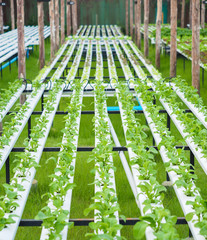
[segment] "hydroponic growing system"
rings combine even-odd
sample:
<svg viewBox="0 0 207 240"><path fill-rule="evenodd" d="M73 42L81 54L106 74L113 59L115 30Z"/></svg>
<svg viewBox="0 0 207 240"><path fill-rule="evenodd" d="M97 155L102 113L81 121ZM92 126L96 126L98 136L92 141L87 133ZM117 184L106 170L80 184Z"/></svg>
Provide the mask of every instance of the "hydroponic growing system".
<svg viewBox="0 0 207 240"><path fill-rule="evenodd" d="M42 227L40 239L65 239L70 238L70 229L75 224L81 226L89 225L93 231L86 235L91 239L122 239L121 232L123 225L134 225L134 238L141 239L145 234L147 240L158 239L181 239L176 228L176 224L187 224L194 239L199 240L206 239L207 210L206 203L195 183L197 177L193 169L194 156L207 175L207 150L206 146L207 132L207 110L196 92L179 78L167 80L146 60L130 38L124 36L117 26L101 26L81 26L75 37L69 37L59 50L53 62L42 70L32 84L17 81L6 90L0 100L0 123L6 115L11 114L11 121L4 124L3 132L0 138L0 169L6 163L6 184L4 184L5 194L0 200L0 239L14 239L18 228L22 226ZM86 217L90 212L94 212L94 219L70 219L70 213L73 190L75 186L74 175L76 170L76 159L77 151L92 151L89 161L94 161L95 168L94 191L94 196L85 212ZM50 187L49 197L45 205L37 214L35 219L21 219L36 171L44 151L55 151L59 153ZM115 169L113 161L113 151L119 152L121 161L134 196L134 199L142 217L131 219L121 215L116 189ZM164 206L163 198L166 188L158 182L155 157L159 152L168 174L167 180L171 182L185 217L175 217ZM78 143L80 124L82 114L94 114L95 147L79 147ZM62 142L58 148L44 147L56 114L65 115ZM122 147L109 117L111 113L120 114L126 145ZM146 125L142 124L136 116L142 114L144 116L153 136L153 144L149 146L147 142ZM82 111L83 98L88 96L94 97L94 111ZM25 147L14 147L27 123L28 123L28 137L25 141ZM23 92L27 95L27 100L15 113L9 111ZM171 120L184 140L182 146L177 144L171 132ZM20 152L15 156L16 164L14 171L14 175L10 180L9 161L10 152ZM58 107L62 96L71 98L65 112L59 112ZM119 107L109 110L106 99L115 96ZM39 116L34 127L31 129L31 118L34 114ZM36 112L35 108L40 99L42 103L42 111ZM134 108L133 97L139 101L139 109ZM91 75L92 63L95 63L95 76ZM190 162L185 151L190 151ZM109 75L104 75L106 68ZM125 155L128 151L128 161ZM68 62L73 63L69 68ZM83 61L85 66L80 66Z"/></svg>

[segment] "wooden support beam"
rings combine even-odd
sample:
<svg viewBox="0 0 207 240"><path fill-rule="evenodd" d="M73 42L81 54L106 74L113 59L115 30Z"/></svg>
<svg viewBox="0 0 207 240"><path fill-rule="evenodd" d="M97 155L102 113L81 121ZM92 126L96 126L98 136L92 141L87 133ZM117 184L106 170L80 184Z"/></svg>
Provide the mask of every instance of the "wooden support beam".
<svg viewBox="0 0 207 240"><path fill-rule="evenodd" d="M149 0L144 0L144 54L147 58L149 54L149 43L148 34L149 18Z"/></svg>
<svg viewBox="0 0 207 240"><path fill-rule="evenodd" d="M54 16L55 18L54 7L54 0L51 0L49 3L49 7L50 23L50 32L51 30L50 39L50 45L51 43L50 47L51 59L53 59L55 54L55 23Z"/></svg>
<svg viewBox="0 0 207 240"><path fill-rule="evenodd" d="M59 43L60 39L59 32L59 0L55 0L55 52L56 50L56 53L59 48Z"/></svg>
<svg viewBox="0 0 207 240"><path fill-rule="evenodd" d="M74 0L74 4L72 6L72 21L73 35L75 35L77 31L78 27L77 20L77 0Z"/></svg>
<svg viewBox="0 0 207 240"><path fill-rule="evenodd" d="M15 28L15 20L14 5L14 0L10 0L10 4L11 16L11 27L13 31Z"/></svg>
<svg viewBox="0 0 207 240"><path fill-rule="evenodd" d="M136 29L137 33L137 45L140 50L141 48L141 0L137 0L137 31Z"/></svg>
<svg viewBox="0 0 207 240"><path fill-rule="evenodd" d="M25 79L26 77L26 68L25 64L26 58L25 46L24 39L24 0L17 0L17 23L18 41L18 75L19 79ZM22 94L20 97L20 103L23 105L26 100L26 95Z"/></svg>
<svg viewBox="0 0 207 240"><path fill-rule="evenodd" d="M181 17L181 28L184 28L185 26L185 0L182 0L182 4Z"/></svg>
<svg viewBox="0 0 207 240"><path fill-rule="evenodd" d="M24 34L24 0L17 0L17 22L18 40L18 75L19 79L22 79L26 77L25 59L26 54L25 51Z"/></svg>
<svg viewBox="0 0 207 240"><path fill-rule="evenodd" d="M71 20L72 17L71 12L71 5L67 4L67 36L70 36L72 34L71 29L72 25Z"/></svg>
<svg viewBox="0 0 207 240"><path fill-rule="evenodd" d="M134 35L135 41L136 43L137 35L137 1L134 1L134 26L135 24Z"/></svg>
<svg viewBox="0 0 207 240"><path fill-rule="evenodd" d="M198 90L198 94L200 91L200 46L199 48L200 44L200 0L193 0L192 3L192 85Z"/></svg>
<svg viewBox="0 0 207 240"><path fill-rule="evenodd" d="M53 59L55 54L55 28L54 13L54 0L51 0L49 3L49 7L50 23L50 32L51 30L50 39L50 43L51 59Z"/></svg>
<svg viewBox="0 0 207 240"><path fill-rule="evenodd" d="M130 0L130 34L133 39L133 0Z"/></svg>
<svg viewBox="0 0 207 240"><path fill-rule="evenodd" d="M189 18L190 30L192 27L192 0L188 0L190 1L189 4L190 4L189 9Z"/></svg>
<svg viewBox="0 0 207 240"><path fill-rule="evenodd" d="M161 36L161 31L162 15L162 0L157 0L157 12L156 29L156 67L159 68L160 68L160 52Z"/></svg>
<svg viewBox="0 0 207 240"><path fill-rule="evenodd" d="M171 35L170 52L170 77L175 77L176 75L177 56L177 0L171 0Z"/></svg>
<svg viewBox="0 0 207 240"><path fill-rule="evenodd" d="M125 12L125 22L126 26L125 24L126 31L126 35L129 35L129 24L128 17L129 19L128 12L128 6L129 8L128 4L128 0L125 0L125 9L126 7Z"/></svg>
<svg viewBox="0 0 207 240"><path fill-rule="evenodd" d="M44 9L43 2L37 2L38 14L38 22L39 38L39 57L40 69L42 69L44 67L45 63L45 53L44 36Z"/></svg>
<svg viewBox="0 0 207 240"><path fill-rule="evenodd" d="M3 7L4 6L0 5L0 34L3 34L4 33L3 24L4 26L3 19ZM0 0L0 3L2 3L2 0Z"/></svg>
<svg viewBox="0 0 207 240"><path fill-rule="evenodd" d="M61 44L63 44L65 39L65 0L61 0Z"/></svg>
<svg viewBox="0 0 207 240"><path fill-rule="evenodd" d="M204 1L202 1L201 6L201 28L205 28L205 5Z"/></svg>

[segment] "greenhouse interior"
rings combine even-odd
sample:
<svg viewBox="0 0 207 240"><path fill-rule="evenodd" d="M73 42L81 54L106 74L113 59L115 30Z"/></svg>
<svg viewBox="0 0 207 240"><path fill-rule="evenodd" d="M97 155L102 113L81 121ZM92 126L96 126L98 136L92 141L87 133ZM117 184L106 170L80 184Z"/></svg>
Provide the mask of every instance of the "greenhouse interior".
<svg viewBox="0 0 207 240"><path fill-rule="evenodd" d="M98 240L207 240L207 157L207 21L206 10L207 1L200 0L33 0L0 0L0 240L81 240L85 239Z"/></svg>

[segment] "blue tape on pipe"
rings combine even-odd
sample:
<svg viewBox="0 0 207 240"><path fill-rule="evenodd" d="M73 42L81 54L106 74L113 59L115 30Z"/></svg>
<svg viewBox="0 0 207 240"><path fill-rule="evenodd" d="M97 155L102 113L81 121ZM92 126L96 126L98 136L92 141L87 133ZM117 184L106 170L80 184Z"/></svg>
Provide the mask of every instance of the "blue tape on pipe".
<svg viewBox="0 0 207 240"><path fill-rule="evenodd" d="M120 110L118 106L109 106L111 107L107 107L107 111L119 111ZM142 110L142 106L141 108L138 98L139 97L136 97L137 101L139 104L139 106L135 106L134 105L133 110L136 111Z"/></svg>
<svg viewBox="0 0 207 240"><path fill-rule="evenodd" d="M17 61L18 57L16 57L14 58L8 62L3 65L2 66L1 68L0 66L0 70L2 70L8 66L16 61Z"/></svg>
<svg viewBox="0 0 207 240"><path fill-rule="evenodd" d="M107 111L110 111L108 112L113 111L119 111L119 107L117 106L109 106L111 107L107 107ZM135 111L142 110L142 107L140 106L134 106L133 109Z"/></svg>

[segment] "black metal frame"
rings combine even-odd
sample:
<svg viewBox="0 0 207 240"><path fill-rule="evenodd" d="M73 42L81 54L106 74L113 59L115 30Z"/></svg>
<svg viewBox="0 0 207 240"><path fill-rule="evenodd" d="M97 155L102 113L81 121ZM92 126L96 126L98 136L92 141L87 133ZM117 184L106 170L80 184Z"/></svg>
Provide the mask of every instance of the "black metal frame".
<svg viewBox="0 0 207 240"><path fill-rule="evenodd" d="M21 219L20 222L19 227L36 227L41 226L43 221L42 220L26 219ZM73 222L74 224L74 226L87 226L90 224L88 223L94 222L94 219L92 218L84 218L80 219L69 219L69 222ZM139 218L126 218L126 221L120 218L119 220L120 224L124 225L125 226L132 226L136 224L136 223L140 221ZM177 220L176 224L178 225L187 224L187 222L185 218L183 217L178 217Z"/></svg>

